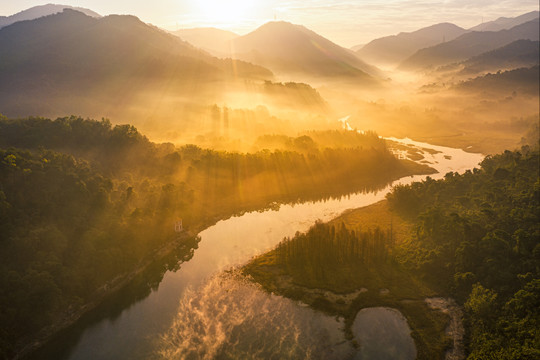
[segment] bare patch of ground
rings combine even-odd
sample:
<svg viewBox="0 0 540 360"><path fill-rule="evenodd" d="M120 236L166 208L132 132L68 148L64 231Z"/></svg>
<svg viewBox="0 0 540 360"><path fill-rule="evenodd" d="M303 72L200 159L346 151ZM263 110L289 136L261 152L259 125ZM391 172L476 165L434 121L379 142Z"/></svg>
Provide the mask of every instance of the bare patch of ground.
<svg viewBox="0 0 540 360"><path fill-rule="evenodd" d="M425 300L429 307L433 309L437 309L450 316L450 321L448 326L445 331L448 336L452 338L452 347L448 349L445 355L445 360L460 360L465 359L465 354L463 342L464 334L464 329L462 320L463 318L463 314L462 310L453 299L447 298L427 298Z"/></svg>

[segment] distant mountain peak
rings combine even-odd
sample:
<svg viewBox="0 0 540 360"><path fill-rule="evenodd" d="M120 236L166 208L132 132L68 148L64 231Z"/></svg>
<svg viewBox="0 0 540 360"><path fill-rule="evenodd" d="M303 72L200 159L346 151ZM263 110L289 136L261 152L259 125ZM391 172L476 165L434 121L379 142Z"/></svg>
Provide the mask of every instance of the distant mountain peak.
<svg viewBox="0 0 540 360"><path fill-rule="evenodd" d="M97 13L88 9L80 7L75 7L67 5L55 4L48 3L50 4L41 5L30 8L22 11L10 16L0 16L0 28L10 25L17 22L22 21L31 20L50 15L61 13L66 9L74 10L82 13L88 16L96 18L102 17Z"/></svg>
<svg viewBox="0 0 540 360"><path fill-rule="evenodd" d="M300 32L304 33L306 32L310 32L310 30L303 26L284 21L271 21L262 25L254 31L249 34L260 32L272 32L275 36L279 33L286 32Z"/></svg>
<svg viewBox="0 0 540 360"><path fill-rule="evenodd" d="M269 21L259 27L259 29L267 27L287 27L291 28L295 27L299 27L302 25L297 25L287 21L281 20L275 20L273 21Z"/></svg>
<svg viewBox="0 0 540 360"><path fill-rule="evenodd" d="M289 76L298 76L299 81L303 81L307 77L325 77L360 78L373 81L370 75L377 75L381 72L374 67L365 63L355 56L353 52L338 45L309 29L303 26L284 21L270 21L248 34L234 39L229 44L229 51L231 56L261 65L269 68L275 72L285 74Z"/></svg>

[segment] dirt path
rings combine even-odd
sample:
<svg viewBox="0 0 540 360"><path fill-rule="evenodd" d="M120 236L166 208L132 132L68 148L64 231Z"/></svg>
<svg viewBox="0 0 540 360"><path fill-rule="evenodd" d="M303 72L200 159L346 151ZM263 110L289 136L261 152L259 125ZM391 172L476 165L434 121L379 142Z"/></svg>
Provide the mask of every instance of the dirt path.
<svg viewBox="0 0 540 360"><path fill-rule="evenodd" d="M451 337L452 339L453 346L446 352L445 357L446 360L460 360L465 359L464 344L463 345L464 332L463 321L462 323L463 315L462 310L452 298L428 298L424 299L430 308L440 310L450 316L450 322L445 331L447 335Z"/></svg>

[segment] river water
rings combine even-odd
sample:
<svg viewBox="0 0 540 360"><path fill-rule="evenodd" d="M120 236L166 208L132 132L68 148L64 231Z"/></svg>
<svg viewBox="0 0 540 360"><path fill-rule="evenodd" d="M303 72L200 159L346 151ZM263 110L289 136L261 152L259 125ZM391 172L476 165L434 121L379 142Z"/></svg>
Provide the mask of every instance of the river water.
<svg viewBox="0 0 540 360"><path fill-rule="evenodd" d="M305 231L318 219L328 221L348 209L362 207L382 200L392 187L388 187L378 192L353 194L339 199L280 206L278 210L248 213L219 222L200 233L201 241L193 257L176 271L167 271L158 287L144 298L124 308L113 316L90 323L78 332L75 337L57 340L54 347L46 351L44 356L57 359L201 359L226 358L294 359L298 358L331 359L359 358L359 354L343 336L343 321L322 314L285 298L265 293L256 285L244 280L229 269L247 262L252 257L272 248L285 237L293 236L296 231ZM478 165L484 156L456 149L415 142L408 139L387 139L404 145L420 149L429 165L440 172L430 176L437 179L449 171L462 172ZM426 176L411 176L395 181L393 185L423 180Z"/></svg>

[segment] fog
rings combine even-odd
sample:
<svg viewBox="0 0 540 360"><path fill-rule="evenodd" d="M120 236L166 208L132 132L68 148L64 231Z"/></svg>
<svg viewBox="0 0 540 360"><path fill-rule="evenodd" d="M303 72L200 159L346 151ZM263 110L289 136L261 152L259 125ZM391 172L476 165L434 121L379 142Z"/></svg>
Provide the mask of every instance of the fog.
<svg viewBox="0 0 540 360"><path fill-rule="evenodd" d="M499 86L486 85L458 76L441 75L437 72L425 74L391 71L387 70L376 85L368 86L341 79L307 79L302 83L290 83L255 81L239 81L235 83L219 83L212 87L197 89L189 94L152 89L138 94L133 100L120 106L111 106L105 114L90 114L110 117L113 122L131 122L156 142L193 143L206 147L223 150L249 151L259 136L270 134L296 136L307 130L339 129L342 125L336 120L350 114L350 124L360 130L372 130L383 136L407 137L440 145L459 147L470 151L488 154L519 147L526 141L522 139L538 122L538 89L522 86L518 81L512 84L504 83Z"/></svg>

